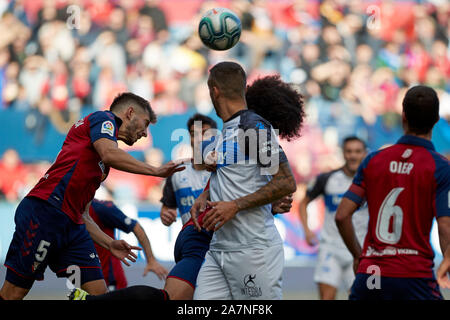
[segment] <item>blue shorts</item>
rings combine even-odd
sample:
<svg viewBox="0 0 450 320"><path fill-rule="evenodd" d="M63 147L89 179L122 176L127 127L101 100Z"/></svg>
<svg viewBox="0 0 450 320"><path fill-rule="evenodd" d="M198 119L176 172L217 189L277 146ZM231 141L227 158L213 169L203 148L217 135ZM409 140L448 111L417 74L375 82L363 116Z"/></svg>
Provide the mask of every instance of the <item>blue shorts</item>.
<svg viewBox="0 0 450 320"><path fill-rule="evenodd" d="M80 285L93 280L103 279L100 262L92 240L84 224L75 224L67 215L44 200L33 197L26 197L20 203L16 210L15 217L16 228L4 263L7 268L6 280L17 286L27 289L31 288L35 280L43 280L45 270L47 266L59 277L74 277L78 269L80 276L79 281Z"/></svg>
<svg viewBox="0 0 450 320"><path fill-rule="evenodd" d="M168 277L176 278L185 281L195 289L196 282L199 271L205 258L206 252L208 251L210 242L212 238L213 232L209 232L204 229L200 232L195 229L193 225L189 225L180 232L177 238L174 249L174 256L176 264L169 273Z"/></svg>
<svg viewBox="0 0 450 320"><path fill-rule="evenodd" d="M349 300L444 300L438 285L434 278L406 278L380 277L379 289L374 288L370 289L367 283L374 284L373 275L358 273L352 286ZM370 280L369 277L373 277Z"/></svg>

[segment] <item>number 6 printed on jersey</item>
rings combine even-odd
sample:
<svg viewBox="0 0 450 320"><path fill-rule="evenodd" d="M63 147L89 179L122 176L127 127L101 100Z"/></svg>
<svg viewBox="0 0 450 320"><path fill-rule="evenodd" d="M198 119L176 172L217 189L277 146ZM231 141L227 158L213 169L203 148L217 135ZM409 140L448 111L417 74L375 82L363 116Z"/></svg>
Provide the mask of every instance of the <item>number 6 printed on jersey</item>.
<svg viewBox="0 0 450 320"><path fill-rule="evenodd" d="M379 240L385 243L392 244L396 244L400 239L402 233L403 213L402 209L397 205L395 203L399 195L404 189L403 187L399 187L391 190L384 200L379 210L376 228L376 235ZM392 232L389 231L391 217L393 217L393 223Z"/></svg>

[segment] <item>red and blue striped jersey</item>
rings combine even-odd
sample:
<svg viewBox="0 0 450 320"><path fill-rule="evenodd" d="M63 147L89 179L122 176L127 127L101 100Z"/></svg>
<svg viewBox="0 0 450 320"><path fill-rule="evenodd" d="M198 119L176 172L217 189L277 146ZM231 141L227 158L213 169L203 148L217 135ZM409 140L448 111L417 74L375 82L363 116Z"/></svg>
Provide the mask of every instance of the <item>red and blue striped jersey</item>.
<svg viewBox="0 0 450 320"><path fill-rule="evenodd" d="M344 196L359 204L367 200L369 215L369 222L368 231L362 251L358 273L372 273L370 266L374 265L380 268L381 276L392 277L432 278L432 273L434 254L430 242L430 233L434 217L450 216L449 198L450 180L450 168L448 160L436 152L431 141L411 135L405 135L394 145L385 149L374 152L367 156L360 166L351 186Z"/></svg>
<svg viewBox="0 0 450 320"><path fill-rule="evenodd" d="M80 224L84 223L82 217L86 206L94 197L96 191L109 172L109 167L104 164L93 145L94 142L101 138L106 138L117 142L118 129L122 122L120 118L116 117L111 111L98 111L88 115L74 124L69 131L61 149L54 163L27 196L37 197L45 200L68 215L75 223Z"/></svg>

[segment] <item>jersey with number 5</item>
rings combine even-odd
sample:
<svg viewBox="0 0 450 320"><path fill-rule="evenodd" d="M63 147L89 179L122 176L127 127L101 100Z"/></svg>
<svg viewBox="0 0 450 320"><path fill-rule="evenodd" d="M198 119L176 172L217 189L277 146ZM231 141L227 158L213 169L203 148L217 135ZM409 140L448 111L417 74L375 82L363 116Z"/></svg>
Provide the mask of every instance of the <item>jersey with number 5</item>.
<svg viewBox="0 0 450 320"><path fill-rule="evenodd" d="M434 254L430 244L430 235L433 217L450 216L450 201L449 197L450 181L450 170L449 161L435 151L433 144L428 140L413 136L405 135L393 146L371 153L361 164L351 186L344 196L359 204L366 198L369 212L369 225L362 252L358 273L368 273L372 265L379 266L382 276L393 277L431 278L433 274L432 270Z"/></svg>
<svg viewBox="0 0 450 320"><path fill-rule="evenodd" d="M62 148L53 164L28 195L40 198L47 201L68 215L75 223L79 224L83 223L82 215L88 202L93 199L96 191L109 172L109 168L103 164L100 157L93 146L94 142L101 138L105 138L116 141L121 120L109 111L97 111L76 122L70 129L64 142Z"/></svg>

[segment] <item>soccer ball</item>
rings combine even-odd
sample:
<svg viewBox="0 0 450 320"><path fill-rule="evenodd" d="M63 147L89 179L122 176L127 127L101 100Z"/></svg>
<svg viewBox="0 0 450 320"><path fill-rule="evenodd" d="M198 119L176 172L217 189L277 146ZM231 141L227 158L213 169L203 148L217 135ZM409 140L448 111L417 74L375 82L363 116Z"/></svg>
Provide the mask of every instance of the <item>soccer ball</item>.
<svg viewBox="0 0 450 320"><path fill-rule="evenodd" d="M233 47L239 40L241 33L241 21L235 13L225 8L213 8L205 13L200 20L198 31L200 38L205 45L211 49L216 50L227 50Z"/></svg>

